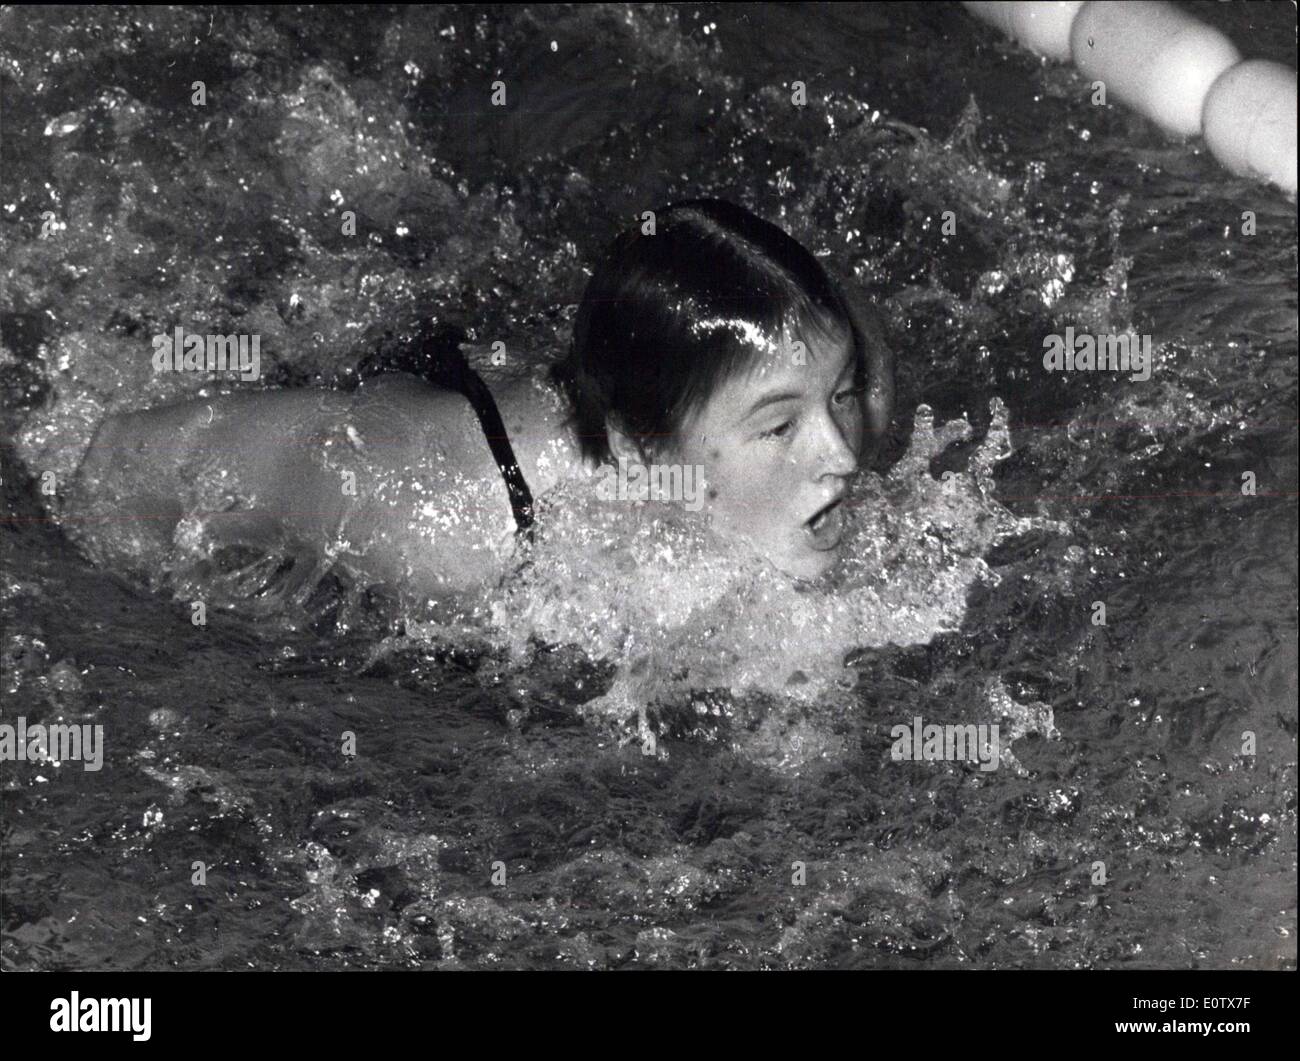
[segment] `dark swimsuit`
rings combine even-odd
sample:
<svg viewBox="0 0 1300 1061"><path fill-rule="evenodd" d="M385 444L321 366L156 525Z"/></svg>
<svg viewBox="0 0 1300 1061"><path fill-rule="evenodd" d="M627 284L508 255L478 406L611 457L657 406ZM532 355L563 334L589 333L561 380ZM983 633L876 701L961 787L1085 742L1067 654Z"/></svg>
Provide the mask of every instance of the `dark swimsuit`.
<svg viewBox="0 0 1300 1061"><path fill-rule="evenodd" d="M505 481L518 533L529 536L533 523L533 499L529 488L523 476L493 396L479 375L460 354L459 385L455 388L467 398L476 413L495 461Z"/></svg>
<svg viewBox="0 0 1300 1061"><path fill-rule="evenodd" d="M460 329L447 325L434 326L430 323L423 326L412 344L381 352L364 361L357 371L362 378L393 371L409 372L438 386L458 392L468 400L479 421L492 454L505 483L518 533L529 538L534 520L532 495L521 471L493 396L482 378L469 364L458 345L466 337Z"/></svg>

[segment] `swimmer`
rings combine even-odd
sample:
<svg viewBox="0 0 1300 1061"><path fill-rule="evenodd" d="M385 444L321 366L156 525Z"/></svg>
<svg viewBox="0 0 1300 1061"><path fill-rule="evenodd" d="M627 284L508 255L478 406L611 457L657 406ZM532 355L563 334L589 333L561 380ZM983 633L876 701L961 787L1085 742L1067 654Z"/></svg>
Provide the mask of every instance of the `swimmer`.
<svg viewBox="0 0 1300 1061"><path fill-rule="evenodd" d="M733 203L702 199L674 204L657 213L653 235L636 228L619 235L595 270L580 305L568 358L529 377L488 386L466 363L451 329L428 327L402 349L369 359L354 390L292 389L237 392L109 418L101 425L79 470L71 502L101 519L84 524L100 537L111 523L128 528L122 547L137 558L171 545L183 520L198 518L213 543L255 545L291 537L308 542L364 577L417 597L466 592L498 579L509 569L514 537L531 527L536 500L567 479L597 477L618 463L699 468L705 486L703 511L717 535L747 542L779 569L798 579L814 579L833 565L844 534L844 501L851 477L883 440L893 401L892 358L869 311L848 301L814 256L784 232Z"/></svg>

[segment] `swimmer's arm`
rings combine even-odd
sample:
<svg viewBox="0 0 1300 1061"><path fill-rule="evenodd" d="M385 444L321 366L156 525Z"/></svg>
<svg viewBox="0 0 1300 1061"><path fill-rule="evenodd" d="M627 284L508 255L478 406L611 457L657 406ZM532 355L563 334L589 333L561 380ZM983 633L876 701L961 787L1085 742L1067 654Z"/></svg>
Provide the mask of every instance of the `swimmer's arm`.
<svg viewBox="0 0 1300 1061"><path fill-rule="evenodd" d="M463 397L399 373L366 382L353 393L311 388L244 392L111 417L102 425L78 473L77 488L95 516L138 525L166 545L184 513L218 513L204 523L216 539L249 543L283 531L309 542L364 554L349 561L377 578L418 590L494 578L514 529L508 495L472 409Z"/></svg>
<svg viewBox="0 0 1300 1061"><path fill-rule="evenodd" d="M304 390L240 392L108 417L100 427L78 471L74 491L114 507L100 516L132 521L167 539L184 511L236 509L258 513L262 523L276 522L315 534L337 521L343 508L336 482L319 457L321 444L346 416L351 396L331 391ZM237 522L244 531L248 520L225 519L233 532Z"/></svg>

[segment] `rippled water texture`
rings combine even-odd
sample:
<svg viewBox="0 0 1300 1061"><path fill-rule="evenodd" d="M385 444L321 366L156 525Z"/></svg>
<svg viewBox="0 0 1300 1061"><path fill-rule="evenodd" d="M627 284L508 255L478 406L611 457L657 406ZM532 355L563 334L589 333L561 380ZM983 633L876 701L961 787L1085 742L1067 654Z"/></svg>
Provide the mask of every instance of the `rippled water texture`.
<svg viewBox="0 0 1300 1061"><path fill-rule="evenodd" d="M1297 274L1296 207L1118 108L1097 108L1070 69L1042 65L948 5L401 9L10 9L0 12L3 461L2 721L102 723L105 765L3 764L4 968L669 967L1294 967L1296 922ZM510 372L529 371L562 351L593 255L644 208L700 193L735 199L783 226L879 307L899 360L899 421L880 462L858 485L848 557L827 586L796 590L739 558L708 560L697 528L553 498L522 574L469 612L416 619L334 571L302 578L294 556L140 555L143 571L107 571L83 555L111 527L59 522L63 486L102 415L183 398L204 381L151 371L149 337L170 330L257 333L270 386L329 386L400 321L427 314L466 328L478 363L504 337ZM1042 372L1042 336L1065 329L1151 335L1152 379ZM892 760L892 728L925 721L1002 725L1001 766ZM1248 54L1296 61L1291 5L1202 5ZM216 603L198 628L187 603L200 591ZM496 79L508 83L508 106L488 105ZM806 82L807 106L790 105L793 80Z"/></svg>

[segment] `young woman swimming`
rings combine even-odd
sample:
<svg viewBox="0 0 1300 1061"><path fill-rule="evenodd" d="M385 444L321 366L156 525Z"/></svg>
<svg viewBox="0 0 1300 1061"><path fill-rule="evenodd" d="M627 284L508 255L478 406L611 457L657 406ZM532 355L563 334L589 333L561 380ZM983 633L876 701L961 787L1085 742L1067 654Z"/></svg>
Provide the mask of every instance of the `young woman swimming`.
<svg viewBox="0 0 1300 1061"><path fill-rule="evenodd" d="M892 359L868 313L850 304L811 254L781 230L731 202L703 199L676 203L656 213L653 234L635 228L619 235L593 274L579 308L569 357L549 370L489 388L465 361L450 331L425 328L410 345L367 362L356 390L291 389L233 393L110 418L101 426L77 474L72 503L117 525L117 548L138 558L200 528L214 544L262 545L295 537L373 582L387 583L404 596L431 597L474 589L508 570L515 534L530 528L534 501L565 480L595 477L615 463L697 468L704 491L704 510L716 534L746 541L791 577L813 579L832 565L842 538L848 480L883 438L892 407Z"/></svg>

